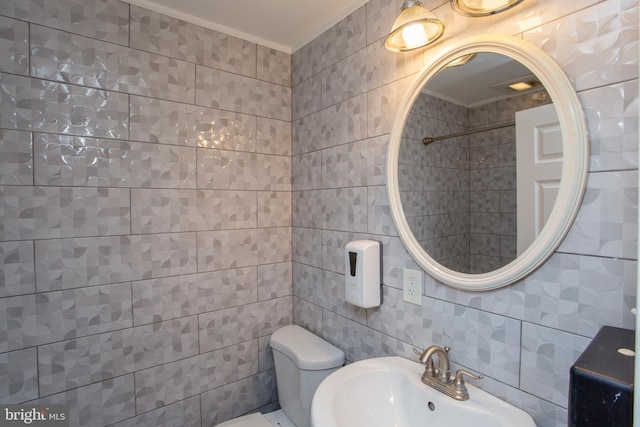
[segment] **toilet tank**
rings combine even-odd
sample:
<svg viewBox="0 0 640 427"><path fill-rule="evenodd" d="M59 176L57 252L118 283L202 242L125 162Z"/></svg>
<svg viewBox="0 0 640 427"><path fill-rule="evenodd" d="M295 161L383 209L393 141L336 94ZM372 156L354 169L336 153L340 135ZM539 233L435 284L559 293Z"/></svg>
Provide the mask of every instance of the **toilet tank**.
<svg viewBox="0 0 640 427"><path fill-rule="evenodd" d="M343 366L345 358L344 352L326 341L297 325L289 325L277 330L272 334L270 342L273 352L280 408L297 427L310 427L311 402L314 394L321 381L336 370Z"/></svg>

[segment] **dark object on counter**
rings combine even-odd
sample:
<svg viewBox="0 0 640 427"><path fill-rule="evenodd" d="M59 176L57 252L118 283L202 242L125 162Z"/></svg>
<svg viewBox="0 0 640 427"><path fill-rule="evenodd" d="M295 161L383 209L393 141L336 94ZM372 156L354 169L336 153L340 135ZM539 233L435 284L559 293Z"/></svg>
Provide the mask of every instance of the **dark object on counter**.
<svg viewBox="0 0 640 427"><path fill-rule="evenodd" d="M635 347L635 331L607 326L603 326L572 367L570 371L570 382L568 416L568 426L573 427L632 427L633 421L634 367L635 357L633 351Z"/></svg>

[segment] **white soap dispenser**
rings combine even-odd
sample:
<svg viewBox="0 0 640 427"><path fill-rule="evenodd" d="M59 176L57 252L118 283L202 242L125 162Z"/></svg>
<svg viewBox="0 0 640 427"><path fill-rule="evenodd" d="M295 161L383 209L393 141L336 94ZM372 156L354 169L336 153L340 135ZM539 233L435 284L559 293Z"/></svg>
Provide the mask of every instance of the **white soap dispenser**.
<svg viewBox="0 0 640 427"><path fill-rule="evenodd" d="M354 305L365 308L370 308L380 306L380 300L381 285L380 276L380 242L369 240L358 240L347 243L345 250L345 289L346 301Z"/></svg>

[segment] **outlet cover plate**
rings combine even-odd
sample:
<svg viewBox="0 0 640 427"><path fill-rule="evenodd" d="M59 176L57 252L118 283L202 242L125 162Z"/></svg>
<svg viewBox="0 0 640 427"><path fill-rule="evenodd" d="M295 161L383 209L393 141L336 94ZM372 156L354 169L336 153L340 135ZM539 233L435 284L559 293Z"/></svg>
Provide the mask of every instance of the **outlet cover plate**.
<svg viewBox="0 0 640 427"><path fill-rule="evenodd" d="M403 269L403 301L418 305L422 305L422 272L417 270L407 269Z"/></svg>

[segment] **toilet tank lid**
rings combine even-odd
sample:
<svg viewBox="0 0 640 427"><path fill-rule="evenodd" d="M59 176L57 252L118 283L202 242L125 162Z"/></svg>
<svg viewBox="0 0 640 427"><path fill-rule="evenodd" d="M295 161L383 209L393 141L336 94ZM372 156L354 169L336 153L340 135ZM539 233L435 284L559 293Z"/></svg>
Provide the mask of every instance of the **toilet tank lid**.
<svg viewBox="0 0 640 427"><path fill-rule="evenodd" d="M272 348L281 352L293 361L299 368L307 370L317 370L328 369L338 367L344 364L345 357L344 352L326 341L303 328L296 325L288 325L277 330L271 335L270 344Z"/></svg>

